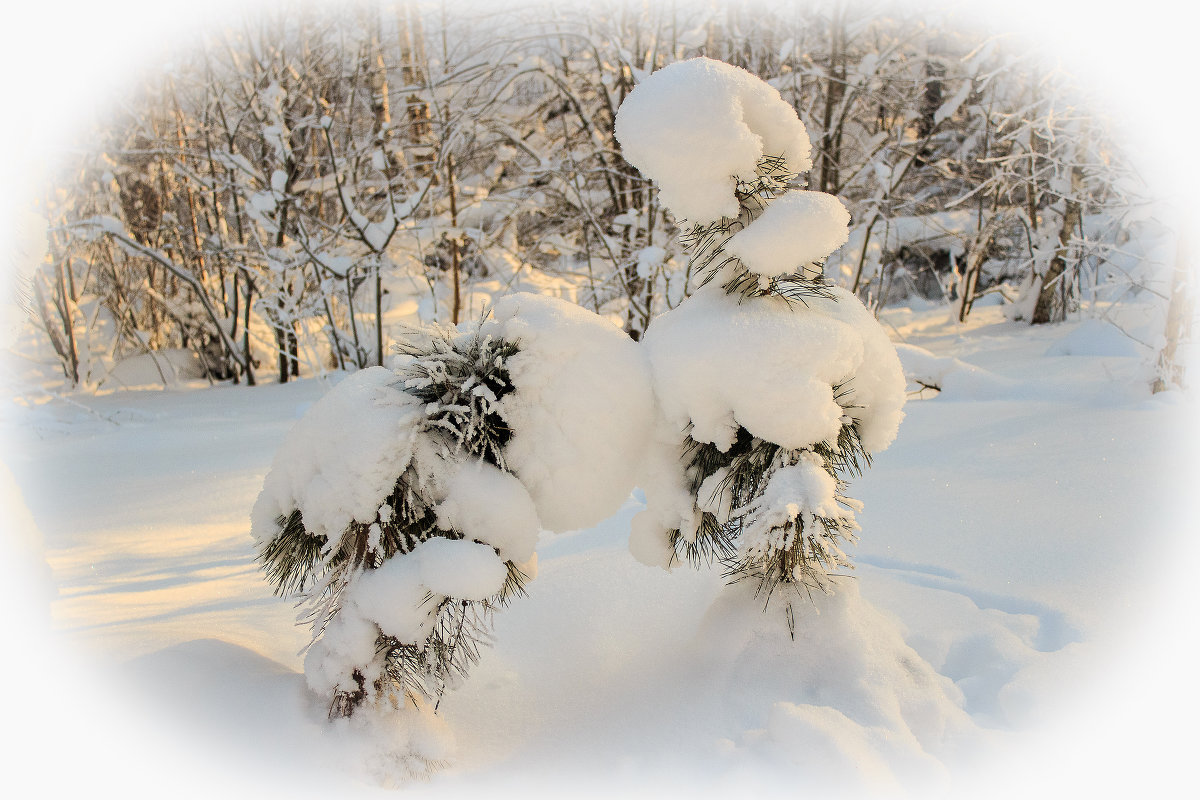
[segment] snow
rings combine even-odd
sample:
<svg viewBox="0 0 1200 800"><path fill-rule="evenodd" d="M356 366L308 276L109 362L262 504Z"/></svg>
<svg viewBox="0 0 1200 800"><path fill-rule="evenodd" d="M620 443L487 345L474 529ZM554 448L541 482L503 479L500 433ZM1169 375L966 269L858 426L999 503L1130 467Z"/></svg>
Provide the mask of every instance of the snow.
<svg viewBox="0 0 1200 800"><path fill-rule="evenodd" d="M1099 356L1138 357L1142 354L1138 344L1112 324L1100 319L1087 319L1081 325L1052 344L1045 353L1049 356Z"/></svg>
<svg viewBox="0 0 1200 800"><path fill-rule="evenodd" d="M917 386L936 389L948 397L961 397L965 395L975 398L986 398L1001 395L1011 388L1011 382L986 370L952 357L937 356L927 350L913 345L897 343L895 347L906 379Z"/></svg>
<svg viewBox="0 0 1200 800"><path fill-rule="evenodd" d="M813 515L831 518L847 515L847 511L837 504L837 480L825 471L820 460L810 453L804 453L798 463L781 468L771 475L763 494L753 502L763 510L756 516L754 524L765 532L780 528L794 518L802 516L806 529L811 526ZM747 541L746 547L754 546L755 532L747 529L744 534ZM736 517L746 513L746 509L734 509L731 516ZM702 497L707 493L703 484L698 494Z"/></svg>
<svg viewBox="0 0 1200 800"><path fill-rule="evenodd" d="M337 685L347 686L351 671L374 661L376 637L380 631L404 643L422 645L436 622L438 605L442 598L451 597L461 600L484 600L499 594L507 576L507 568L490 546L469 541L435 537L420 544L410 553L393 557L375 569L365 570L351 581L343 596L343 607L309 650L305 662L306 677L313 691L328 697Z"/></svg>
<svg viewBox="0 0 1200 800"><path fill-rule="evenodd" d="M124 358L114 364L98 382L99 386L107 388L117 386L125 389L161 385L175 385L204 377L204 368L199 356L193 351L180 348L170 348Z"/></svg>
<svg viewBox="0 0 1200 800"><path fill-rule="evenodd" d="M635 516L632 521L628 545L631 555L644 566L656 567L669 571L678 564L675 549L667 538L663 536L663 532L679 527L691 534L693 539L697 523L692 522L692 504L690 496L680 487L684 493L673 502L659 500L654 511L646 510ZM674 452L677 448L665 451Z"/></svg>
<svg viewBox="0 0 1200 800"><path fill-rule="evenodd" d="M594 525L616 511L631 491L653 420L653 397L646 354L624 332L596 314L560 299L518 292L499 299L481 332L516 343L520 351L508 360L514 391L499 400L497 409L514 432L504 451L506 464L528 489L543 528L558 532Z"/></svg>
<svg viewBox="0 0 1200 800"><path fill-rule="evenodd" d="M770 295L744 302L709 283L681 305L651 322L644 341L654 369L654 387L668 423L680 432L692 423L691 438L729 448L740 425L759 438L796 450L837 437L845 410L835 399L835 387L845 384L853 391L853 415L859 419L864 443L871 449L882 449L893 439L903 413L903 379L887 338L856 298L837 290L834 299L805 298L803 304Z"/></svg>
<svg viewBox="0 0 1200 800"><path fill-rule="evenodd" d="M437 602L426 602L431 590L422 582L423 574L421 559L412 554L393 557L374 570L365 570L354 579L346 590L345 599L347 604L334 620L346 614L378 625L379 629L405 643L418 644L422 643L436 621ZM373 648L365 660L342 662L351 666L370 663L374 655ZM317 645L324 641L323 635Z"/></svg>
<svg viewBox="0 0 1200 800"><path fill-rule="evenodd" d="M702 618L696 641L719 656L701 655L726 708L750 710L766 727L761 739L747 731L734 745L755 752L775 769L802 767L800 774L820 788L880 792L920 785L929 790L945 789L948 775L940 757L960 746L973 723L962 707L962 694L956 685L926 664L883 615L863 599L854 579L842 579L833 595L815 595L811 606L798 613L795 642L787 636L781 616L762 612L762 601L756 602L752 585L724 592Z"/></svg>
<svg viewBox="0 0 1200 800"><path fill-rule="evenodd" d="M452 540L438 537L425 542L412 551L419 564L421 581L434 594L466 600L485 600L498 594L503 587L508 570L490 545L462 540Z"/></svg>
<svg viewBox="0 0 1200 800"><path fill-rule="evenodd" d="M355 665L369 664L375 659L377 639L380 629L374 620L377 616L385 622L385 630L403 641L419 641L425 634L420 632L422 624L432 624L427 612L417 623L407 619L396 620L382 612L394 608L394 613L412 615L411 608L416 607L405 603L383 605L377 610L372 608L372 600L376 599L370 589L384 584L368 582L362 593L367 610L365 615L345 608L326 627L322 636L308 648L304 658L304 677L308 687L322 697L331 697L339 688L350 691L357 688L351 674ZM407 587L414 584L392 582L385 587Z"/></svg>
<svg viewBox="0 0 1200 800"><path fill-rule="evenodd" d="M322 701L306 687L299 652L309 640L289 600L274 598L254 563L247 520L260 484L297 414L338 390L318 378L278 385L114 392L34 402L26 389L4 415L5 458L16 485L5 497L10 530L40 530L20 557L23 577L47 564L56 590L4 596L20 613L9 637L22 679L45 687L20 723L44 731L13 750L17 784L26 765L46 792L77 790L68 771L46 769L45 741L74 754L79 782L202 795L377 796L377 784L407 781L431 759L447 765L408 790L439 795L687 792L702 797L761 790L792 793L886 791L988 798L1064 790L1169 788L1189 763L1174 724L1195 721L1193 554L1194 398L1178 391L1149 396L1144 358L1113 354L1046 355L1058 341L1090 337L1086 320L1036 328L1004 321L1001 307L987 307L960 326L947 308L884 311L886 329L930 358L992 375L1004 392L944 391L909 401L898 437L852 489L865 506L854 571L832 596L796 604L794 643L774 608L767 613L712 571L645 569L627 554L632 518L644 508L637 492L607 521L539 543L539 579L495 619L495 638L468 680L451 688L436 715L413 710L392 721L394 736L377 737L379 720L327 721ZM48 615L60 640L45 645L22 626ZM363 647L367 627L345 631L344 647Z"/></svg>
<svg viewBox="0 0 1200 800"><path fill-rule="evenodd" d="M764 156L783 156L793 173L811 169L810 144L804 125L776 89L741 68L706 58L695 58L671 64L645 77L622 103L616 117L615 134L625 159L659 186L661 200L678 218L702 225L738 213L734 177L753 178L757 162Z"/></svg>
<svg viewBox="0 0 1200 800"><path fill-rule="evenodd" d="M462 466L449 481L445 499L434 509L441 527L460 531L467 537L492 545L503 559L519 564L528 561L533 555L541 525L533 502L523 484L512 475L483 462L472 462Z"/></svg>
<svg viewBox="0 0 1200 800"><path fill-rule="evenodd" d="M399 390L395 373L383 367L371 367L348 376L298 420L278 451L252 513L254 535L261 544L275 536L278 519L298 509L310 534L327 537L331 551L351 522L371 523L411 458L416 423L420 421L420 406L412 397Z"/></svg>
<svg viewBox="0 0 1200 800"><path fill-rule="evenodd" d="M757 219L729 239L725 245L726 252L740 259L751 272L770 277L801 272L804 267L828 256L848 241L850 215L838 198L822 192L794 190L775 198Z"/></svg>
<svg viewBox="0 0 1200 800"><path fill-rule="evenodd" d="M384 711L370 709L353 717L333 721L328 738L338 737L336 752L344 759L362 763L366 775L384 789L410 789L412 783L427 780L437 765L444 763L454 753L454 736L443 719L431 713L426 704L408 705ZM343 786L334 790L343 793Z"/></svg>
<svg viewBox="0 0 1200 800"><path fill-rule="evenodd" d="M5 555L12 559L9 563L14 569L12 579L30 583L33 591L23 597L29 607L30 614L40 626L49 623L48 605L57 595L53 585L53 575L45 557L44 545L36 524L26 505L20 489L7 465L0 460L0 509L9 550Z"/></svg>
<svg viewBox="0 0 1200 800"><path fill-rule="evenodd" d="M849 405L848 412L858 423L860 439L865 449L872 453L882 452L895 440L904 414L905 396L901 365L894 347L883 327L854 295L839 287L830 287L831 300L809 300L806 304L852 328L862 343L863 357L846 386Z"/></svg>
<svg viewBox="0 0 1200 800"><path fill-rule="evenodd" d="M667 252L664 248L656 246L648 246L638 251L637 256L637 263L636 270L638 277L645 279L651 277L656 269L662 266L667 256Z"/></svg>

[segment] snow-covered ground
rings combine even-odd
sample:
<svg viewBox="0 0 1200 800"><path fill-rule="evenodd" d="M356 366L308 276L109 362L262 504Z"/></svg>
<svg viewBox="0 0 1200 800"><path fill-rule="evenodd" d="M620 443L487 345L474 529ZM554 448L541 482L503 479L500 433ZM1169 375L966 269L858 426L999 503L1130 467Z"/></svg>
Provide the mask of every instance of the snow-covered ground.
<svg viewBox="0 0 1200 800"><path fill-rule="evenodd" d="M799 614L793 643L779 619L712 573L644 568L626 551L630 520L642 505L637 492L614 517L590 530L541 537L538 576L528 594L496 617L495 641L467 681L446 695L439 711L453 740L444 768L409 789L443 797L480 792L610 796L615 790L745 796L756 788L785 788L791 795L896 791L966 797L1127 788L1152 797L1190 767L1188 741L1198 713L1191 665L1196 474L1193 466L1195 405L1179 391L1150 396L1143 351L1098 319L1037 328L1005 322L998 307L983 307L964 326L950 322L948 309L892 309L883 315L910 374L944 388L910 400L898 438L850 492L865 503L853 577ZM42 797L93 787L127 796L373 794L387 752L352 728L330 726L299 672L307 635L289 602L275 599L254 564L248 513L286 429L329 387L328 378L252 388L225 386L51 396L29 380L37 364L9 357L14 404L4 414L7 474L0 476L12 522L7 564L24 583L5 578L5 650L10 776L42 785Z"/></svg>

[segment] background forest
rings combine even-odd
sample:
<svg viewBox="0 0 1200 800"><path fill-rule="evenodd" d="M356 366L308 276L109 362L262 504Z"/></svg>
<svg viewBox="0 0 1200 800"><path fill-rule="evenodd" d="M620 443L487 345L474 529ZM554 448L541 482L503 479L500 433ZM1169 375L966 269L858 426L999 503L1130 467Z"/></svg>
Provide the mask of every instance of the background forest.
<svg viewBox="0 0 1200 800"><path fill-rule="evenodd" d="M825 266L827 276L877 310L890 303L945 304L962 321L978 302L1005 304L1009 318L1038 323L1060 320L1083 304L1097 313L1128 298L1158 297L1165 312L1171 286L1172 242L1154 216L1148 191L1077 82L1048 56L972 28L962 16L902 3L601 3L503 6L410 3L260 7L195 33L194 47L177 49L97 119L38 204L48 226L49 254L30 282L30 306L48 335L69 383L92 388L191 378L257 383L382 363L406 323L476 318L497 295L520 288L564 297L616 320L636 339L655 315L677 304L697 286L672 217L660 207L651 185L623 160L613 136L614 112L640 78L670 62L702 54L736 64L769 81L797 111L814 140L814 164L807 185L840 196L852 212L851 239ZM1187 314L1130 333L1160 362L1159 379L1176 380L1173 351Z"/></svg>

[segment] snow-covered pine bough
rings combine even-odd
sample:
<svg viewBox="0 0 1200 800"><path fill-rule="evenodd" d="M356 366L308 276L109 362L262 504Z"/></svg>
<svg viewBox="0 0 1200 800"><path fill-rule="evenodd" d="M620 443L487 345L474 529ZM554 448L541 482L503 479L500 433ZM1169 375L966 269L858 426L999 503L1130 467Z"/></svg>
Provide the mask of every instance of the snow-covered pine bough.
<svg viewBox="0 0 1200 800"><path fill-rule="evenodd" d="M652 422L653 399L646 357L637 344L597 315L562 300L516 293L501 300L484 322L413 333L393 368L375 367L347 376L308 410L291 430L276 455L253 511L252 525L262 567L278 594L298 598L313 635L305 659L305 679L312 690L329 699L329 717L350 716L365 703L377 708L437 704L448 684L467 673L487 635L489 615L521 593L524 583L536 575L536 545L540 530L563 531L591 526L615 512L630 493Z"/></svg>

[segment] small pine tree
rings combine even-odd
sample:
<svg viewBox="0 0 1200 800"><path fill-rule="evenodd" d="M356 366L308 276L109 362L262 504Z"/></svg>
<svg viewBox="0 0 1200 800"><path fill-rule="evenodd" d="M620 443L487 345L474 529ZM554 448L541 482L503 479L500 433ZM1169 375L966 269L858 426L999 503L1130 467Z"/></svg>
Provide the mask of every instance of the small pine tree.
<svg viewBox="0 0 1200 800"><path fill-rule="evenodd" d="M401 345L397 368L374 367L349 375L308 410L283 440L254 508L252 521L263 571L279 595L298 597L313 636L304 661L309 687L329 700L329 717L350 717L365 706L380 712L412 706L437 708L446 689L478 660L494 612L522 594L535 572L538 533L586 528L611 515L629 495L654 417L648 364L640 347L607 321L569 302L520 292L502 298L481 322L414 333Z"/></svg>
<svg viewBox="0 0 1200 800"><path fill-rule="evenodd" d="M863 446L854 413L852 379L834 386L834 397L846 412L836 437L801 448L785 448L738 427L732 447L685 437L682 462L695 503L696 532L686 534L677 528L668 533L676 555L697 567L716 558L731 581L754 580L767 601L777 587L829 592L832 578L842 568L853 568L841 546L855 543L859 528L852 514L859 504L845 494L850 477L859 477L872 458ZM780 156L761 157L753 177L736 181L739 215L692 227L683 239L694 274L701 276L701 287L717 280L722 290L748 304L767 296L802 305L816 299L838 302L822 271L823 259L792 273L767 277L755 272L742 259L729 252L729 242L738 232L748 229L778 196L801 185L800 176L787 170L787 161ZM834 497L841 510L803 508L787 491L787 479L812 468L826 473L837 488Z"/></svg>
<svg viewBox="0 0 1200 800"><path fill-rule="evenodd" d="M693 59L664 68L636 87L618 113L617 134L627 158L659 185L665 202L676 197L678 217L697 216L682 239L701 285L693 297L651 324L645 338L668 422L684 423L677 445L679 478L663 491L648 490L648 510L636 521L631 545L644 561L705 563L719 561L731 581L754 580L765 603L780 588L794 592L831 591L833 577L851 564L843 548L856 540L858 503L846 495L848 482L871 463L863 426L869 425L874 446L887 446L899 421L904 385L895 353L859 302L824 278L823 260L845 241L849 216L832 195L803 191L800 174L810 166L807 134L795 114L772 89L743 70L706 59ZM807 407L801 398L788 407L788 387L759 380L743 388L722 383L722 375L692 386L689 373L741 359L772 372L787 348L813 348L818 341L845 347L845 353L810 359L814 373L803 377L826 386ZM779 436L763 417L756 391L769 395L767 407L799 416L819 412L835 419L807 437ZM714 427L703 402L682 395L708 391L731 423ZM747 348L741 352L720 353L734 340ZM744 147L747 141L759 143L751 162ZM663 120L661 108L679 112L674 120ZM695 174L712 175L710 183L697 185ZM691 502L679 504L680 485ZM646 541L665 537L665 548ZM782 152L763 152L774 143ZM741 149L737 161L726 154Z"/></svg>
<svg viewBox="0 0 1200 800"><path fill-rule="evenodd" d="M506 363L519 350L514 343L482 337L476 332L466 336L440 331L432 335L415 335L399 348L409 361L390 382L389 390L406 394L416 411L410 422L413 436L423 441L432 458L409 460L370 522L352 521L336 538L308 529L299 507L276 517L274 529L260 545L258 560L277 594L303 598L303 619L312 626L314 647L339 615L354 614L345 601L356 580L398 557L409 556L430 540L470 541L468 534L440 524L435 508L439 489L424 471L433 464L439 469L479 461L504 471L503 449L512 432L496 407L500 399L513 390ZM329 717L348 716L369 697L438 702L451 676L463 676L478 657L480 644L486 639L490 614L521 594L527 577L518 564L506 559L504 583L492 596L482 599L461 598L424 591L420 599L433 623L422 642L406 641L383 630L375 620L359 621L374 630L374 651L369 663L346 664L329 707Z"/></svg>

